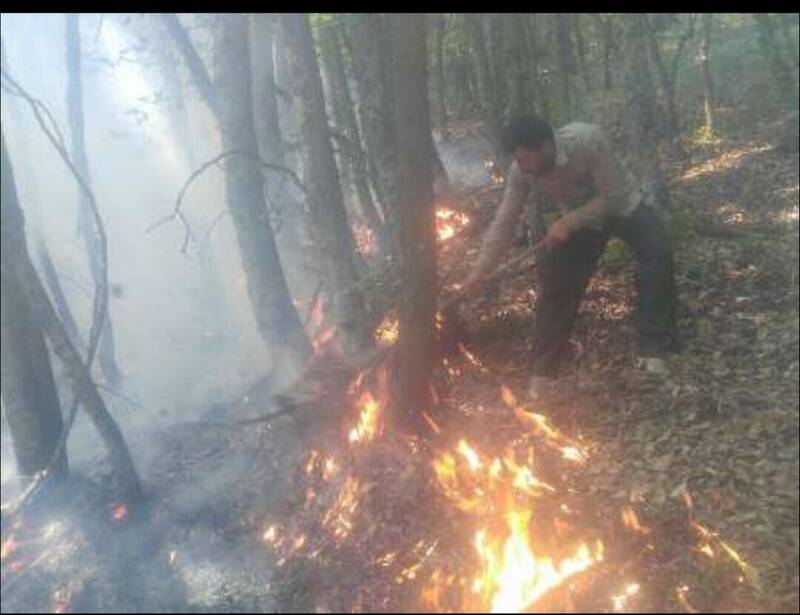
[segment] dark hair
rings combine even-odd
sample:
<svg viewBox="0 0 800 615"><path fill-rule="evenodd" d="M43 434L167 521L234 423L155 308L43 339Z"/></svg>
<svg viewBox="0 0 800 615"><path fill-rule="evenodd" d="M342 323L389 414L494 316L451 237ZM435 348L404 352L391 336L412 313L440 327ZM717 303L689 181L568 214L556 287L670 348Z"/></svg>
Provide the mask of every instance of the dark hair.
<svg viewBox="0 0 800 615"><path fill-rule="evenodd" d="M514 117L502 128L500 136L500 145L506 153L510 154L520 147L535 150L546 140L554 141L552 128L546 121L533 114L527 114Z"/></svg>

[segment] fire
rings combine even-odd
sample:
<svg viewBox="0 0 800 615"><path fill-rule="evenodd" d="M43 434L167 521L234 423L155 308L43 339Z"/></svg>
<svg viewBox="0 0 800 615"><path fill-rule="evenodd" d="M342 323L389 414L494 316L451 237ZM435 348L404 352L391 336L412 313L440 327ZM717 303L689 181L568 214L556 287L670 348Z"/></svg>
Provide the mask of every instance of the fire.
<svg viewBox="0 0 800 615"><path fill-rule="evenodd" d="M650 534L651 529L641 524L635 512L632 508L628 507L622 510L622 516L623 522L626 526L634 531L645 535Z"/></svg>
<svg viewBox="0 0 800 615"><path fill-rule="evenodd" d="M602 560L602 543L598 542L594 548L585 543L578 544L567 557L559 560L542 554L531 535L532 499L547 493L555 493L556 489L538 478L533 465L533 452L530 448L526 455L520 455L510 446L503 455L490 458L464 439L460 439L454 453L444 452L435 457L433 464L435 476L444 494L457 508L476 517L481 525L474 535L473 545L478 557L479 567L465 588L460 609L500 612L519 612L529 607L568 578ZM441 608L439 601L453 582L440 569L430 576L431 582L422 590L422 598L428 606ZM496 519L503 519L499 527Z"/></svg>
<svg viewBox="0 0 800 615"><path fill-rule="evenodd" d="M353 528L353 519L361 497L366 491L355 477L347 477L334 505L329 508L322 520L322 524L332 532L336 538L343 539L347 537Z"/></svg>
<svg viewBox="0 0 800 615"><path fill-rule="evenodd" d="M360 410L360 414L358 423L354 428L350 430L348 438L351 443L364 442L373 439L380 429L379 418L380 410L380 406L369 391L365 391L361 396L358 403Z"/></svg>
<svg viewBox="0 0 800 615"><path fill-rule="evenodd" d="M435 213L435 220L437 237L441 241L446 241L452 238L468 224L470 220L468 215L459 211L443 207L438 207Z"/></svg>
<svg viewBox="0 0 800 615"><path fill-rule="evenodd" d="M587 569L596 562L602 561L602 548L599 544L594 552L585 543L580 545L572 556L556 563L551 558L538 556L531 547L529 535L531 511L513 511L507 515L508 536L504 539L491 537L485 529L478 530L475 537L475 547L480 557L483 571L473 582L473 592L481 594L493 613L522 612L568 578Z"/></svg>
<svg viewBox="0 0 800 615"><path fill-rule="evenodd" d="M625 611L629 599L638 594L641 586L637 583L628 583L622 592L612 597L613 608L615 612L621 612Z"/></svg>
<svg viewBox="0 0 800 615"><path fill-rule="evenodd" d="M375 331L374 336L377 341L391 345L397 341L399 337L399 320L395 317L391 317L387 315L378 326Z"/></svg>

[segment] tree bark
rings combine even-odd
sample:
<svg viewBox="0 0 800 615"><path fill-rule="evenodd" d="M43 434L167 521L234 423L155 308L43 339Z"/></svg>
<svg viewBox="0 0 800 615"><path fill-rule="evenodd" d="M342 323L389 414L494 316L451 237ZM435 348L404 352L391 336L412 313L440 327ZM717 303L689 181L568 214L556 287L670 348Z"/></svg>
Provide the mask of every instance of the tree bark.
<svg viewBox="0 0 800 615"><path fill-rule="evenodd" d="M507 35L506 40L507 48L506 55L510 61L508 65L509 99L507 115L511 117L530 111L532 89L530 80L531 74L530 58L531 54L528 46L524 28L523 15L508 13L503 15L506 21L506 29Z"/></svg>
<svg viewBox="0 0 800 615"><path fill-rule="evenodd" d="M369 186L369 175L365 153L362 148L360 132L358 128L353 102L347 80L342 52L341 24L335 22L321 26L319 33L321 55L328 78L333 110L337 126L344 137L343 150L343 159L350 169L354 181L362 215L375 234L381 251L385 252L389 244L384 222L375 206Z"/></svg>
<svg viewBox="0 0 800 615"><path fill-rule="evenodd" d="M72 344L50 302L28 254L24 237L24 217L19 204L11 166L3 136L2 143L2 274L18 285L11 290L18 292L32 319L43 331L53 351L63 362L74 391L74 403L82 406L98 431L101 438L108 449L122 495L129 500L138 500L141 495L141 489L132 459L119 427L109 413L92 380L89 371ZM47 460L51 468L57 471L67 462L61 460L67 431L62 429L58 437L58 444L51 448L52 442L47 442L51 455L60 454ZM5 338L2 345L5 352ZM5 400L5 380L3 386ZM8 298L15 296L13 291Z"/></svg>
<svg viewBox="0 0 800 615"><path fill-rule="evenodd" d="M0 343L0 384L2 391L3 407L12 436L12 444L23 484L28 483L35 474L47 468L56 449L63 426L58 395L53 376L52 366L40 324L34 317L20 280L16 274L17 265L27 252L24 236L24 218L18 203L12 170L3 134L2 139L2 230L0 278ZM53 469L53 477L58 478L67 473L67 457L63 451Z"/></svg>
<svg viewBox="0 0 800 615"><path fill-rule="evenodd" d="M587 93L592 90L592 83L586 60L586 53L580 17L581 13L572 13L572 28L574 32L577 50L579 66L583 82Z"/></svg>
<svg viewBox="0 0 800 615"><path fill-rule="evenodd" d="M74 165L87 185L91 186L91 180L85 144L79 20L78 14L68 13L66 17L66 49L67 83L66 100L69 119L71 142L71 154ZM94 226L90 203L83 189L79 187L79 232L83 237L86 244L90 269L95 286L103 284L101 265L102 258L98 235ZM106 309L106 321L103 325L99 342L98 357L99 363L106 380L113 386L118 385L122 377L115 358L113 328L110 311Z"/></svg>
<svg viewBox="0 0 800 615"><path fill-rule="evenodd" d="M352 59L358 99L358 114L366 147L370 172L391 236L392 252L396 251L397 215L396 206L399 188L397 174L397 136L393 120L394 102L391 93L391 81L392 71L391 58L387 48L387 36L380 16L374 13L354 14L348 40L350 55Z"/></svg>
<svg viewBox="0 0 800 615"><path fill-rule="evenodd" d="M316 276L309 275L312 262L305 247L310 241L310 221L292 182L286 173L271 169L264 169L264 195L266 199L283 270L291 288L296 289L295 294L310 295L317 283ZM291 167L287 155L283 130L280 119L275 70L275 26L272 15L256 14L251 17L251 49L254 119L260 155L265 162L281 167Z"/></svg>
<svg viewBox="0 0 800 615"><path fill-rule="evenodd" d="M797 111L798 97L797 89L790 65L785 60L775 39L774 25L769 15L765 13L753 13L758 27L759 41L762 52L775 81L780 96L784 105L790 110Z"/></svg>
<svg viewBox="0 0 800 615"><path fill-rule="evenodd" d="M469 13L465 16L470 37L476 76L477 77L484 130L488 139L492 146L496 156L500 156L499 134L500 130L501 113L498 95L493 78L489 54L483 28L482 15Z"/></svg>
<svg viewBox="0 0 800 615"><path fill-rule="evenodd" d="M280 384L291 382L310 354L311 348L298 314L292 302L277 250L262 190L262 179L252 107L250 55L247 24L244 15L227 13L221 15L214 47L215 69L215 92L218 100L219 124L224 149L238 151L243 154L229 158L225 164L227 201L239 245L248 293L260 334L270 349Z"/></svg>
<svg viewBox="0 0 800 615"><path fill-rule="evenodd" d="M445 16L442 13L435 16L435 40L434 40L436 59L436 81L438 89L437 106L437 110L438 122L442 141L449 141L450 137L448 123L446 96L445 64L444 41L446 30Z"/></svg>
<svg viewBox="0 0 800 615"><path fill-rule="evenodd" d="M401 190L399 204L403 283L403 292L399 309L398 372L399 389L395 399L402 421L414 428L421 427L420 412L431 409L431 377L435 362L435 336L434 317L436 309L436 252L434 226L433 174L428 155L430 128L426 71L425 20L422 14L395 14L390 16L393 54L395 58L395 120L398 128L399 168Z"/></svg>
<svg viewBox="0 0 800 615"><path fill-rule="evenodd" d="M714 89L712 76L710 66L710 52L713 24L713 14L709 13L703 13L702 18L703 34L701 40L701 64L703 77L704 119L706 131L711 135L714 131L715 126L714 99Z"/></svg>
<svg viewBox="0 0 800 615"><path fill-rule="evenodd" d="M655 94L647 61L646 31L641 14L625 14L624 18L625 102L625 129L631 165L642 183L645 193L645 202L656 207L663 208L667 200L666 182L662 173L657 156L655 130L656 113L654 101Z"/></svg>
<svg viewBox="0 0 800 615"><path fill-rule="evenodd" d="M309 207L314 223L315 237L325 269L325 283L331 297L333 322L338 329L344 352L348 356L357 356L371 347L371 336L367 328L365 308L353 261L354 243L345 210L328 127L321 79L308 20L306 14L281 14L278 18L283 46L287 54L291 94L297 107L300 125L300 154L303 160Z"/></svg>
<svg viewBox="0 0 800 615"><path fill-rule="evenodd" d="M557 45L558 71L559 106L561 111L558 120L560 124L571 120L573 113L573 107L571 81L571 76L575 71L569 15L564 13L554 13Z"/></svg>
<svg viewBox="0 0 800 615"><path fill-rule="evenodd" d="M181 24L176 14L172 13L166 13L161 15L165 26L177 47L191 74L194 82L205 102L214 114L217 115L217 98L214 86L202 60L194 47L188 34Z"/></svg>
<svg viewBox="0 0 800 615"><path fill-rule="evenodd" d="M507 53L505 19L503 13L485 13L481 21L485 29L490 68L490 79L495 89L500 120L502 121L502 114L508 107L509 88L507 70L509 59Z"/></svg>

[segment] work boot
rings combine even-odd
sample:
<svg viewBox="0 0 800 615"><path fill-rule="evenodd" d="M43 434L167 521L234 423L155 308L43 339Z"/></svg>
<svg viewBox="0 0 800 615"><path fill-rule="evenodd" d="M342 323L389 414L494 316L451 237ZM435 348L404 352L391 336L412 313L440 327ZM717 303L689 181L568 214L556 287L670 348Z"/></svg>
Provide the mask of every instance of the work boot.
<svg viewBox="0 0 800 615"><path fill-rule="evenodd" d="M670 372L667 362L662 357L643 357L641 356L636 358L636 368L649 375L660 376L668 376Z"/></svg>

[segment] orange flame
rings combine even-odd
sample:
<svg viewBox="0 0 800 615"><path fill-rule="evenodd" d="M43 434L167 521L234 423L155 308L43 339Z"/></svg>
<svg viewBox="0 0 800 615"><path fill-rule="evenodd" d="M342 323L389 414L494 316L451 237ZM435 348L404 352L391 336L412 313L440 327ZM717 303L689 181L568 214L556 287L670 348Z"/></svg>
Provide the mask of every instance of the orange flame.
<svg viewBox="0 0 800 615"><path fill-rule="evenodd" d="M354 428L350 430L348 438L351 443L371 441L379 431L380 427L379 420L380 406L369 391L365 391L361 396L358 403L361 409L358 423Z"/></svg>
<svg viewBox="0 0 800 615"><path fill-rule="evenodd" d="M453 237L469 223L469 216L463 212L443 207L436 208L435 216L436 230L437 236L440 241L447 241Z"/></svg>

